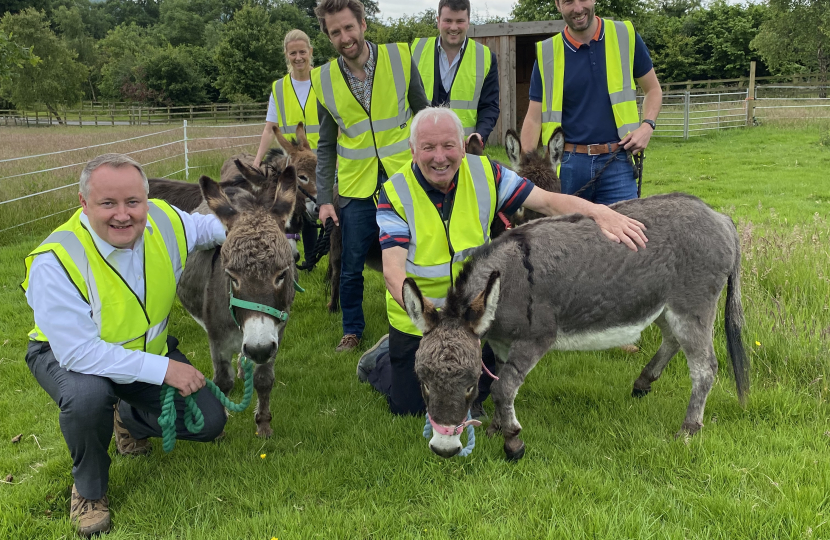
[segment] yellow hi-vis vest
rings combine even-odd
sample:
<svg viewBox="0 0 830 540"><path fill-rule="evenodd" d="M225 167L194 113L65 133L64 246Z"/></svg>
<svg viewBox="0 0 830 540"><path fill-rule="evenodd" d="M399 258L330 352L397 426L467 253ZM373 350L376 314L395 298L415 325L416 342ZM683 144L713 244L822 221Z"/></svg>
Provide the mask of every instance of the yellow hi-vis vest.
<svg viewBox="0 0 830 540"><path fill-rule="evenodd" d="M450 108L458 115L464 129L465 137L475 132L479 102L484 81L490 70L492 58L490 50L487 46L467 38L467 43L448 94ZM427 99L431 102L433 99L435 83L435 51L437 37L418 38L412 43L413 58L423 81Z"/></svg>
<svg viewBox="0 0 830 540"><path fill-rule="evenodd" d="M310 89L305 106L300 104L289 74L283 78L272 83L272 93L276 108L279 129L288 141L296 141L296 126L303 121L307 140L312 150L316 153L319 137L319 122L317 112L317 99L313 88Z"/></svg>
<svg viewBox="0 0 830 540"><path fill-rule="evenodd" d="M82 297L89 304L102 340L128 349L163 355L167 352L166 340L169 314L176 296L177 276L181 275L187 256L187 243L182 219L169 204L160 200L150 200L148 220L152 227L152 234L146 229L144 234L145 303L132 291L120 275L100 254L90 233L80 219L81 210L77 211L68 221L59 227L25 258L26 276L21 285L25 292L29 285L29 272L34 258L43 253L51 252L55 255ZM28 334L31 340L48 342L48 337L37 326Z"/></svg>
<svg viewBox="0 0 830 540"><path fill-rule="evenodd" d="M460 271L464 262L476 248L488 243L490 226L496 215L497 192L491 163L487 157L467 154L459 169L455 198L450 216L445 225L439 212L419 183L412 169L411 161L382 186L394 210L409 224L410 238L406 262L406 276L415 280L423 295L439 308L443 306L451 281ZM422 335L404 310L387 290L386 295L387 313L390 324L399 331L416 336Z"/></svg>
<svg viewBox="0 0 830 540"><path fill-rule="evenodd" d="M409 142L411 110L408 99L408 91L411 74L411 59L408 44L403 43L378 45L369 112L365 109L352 93L347 81L336 60L314 69L311 74L312 86L320 103L327 109L340 128L337 144L339 194L351 198L370 198L377 189L378 168L381 163L388 175L397 171L410 160Z"/></svg>
<svg viewBox="0 0 830 540"><path fill-rule="evenodd" d="M605 34L606 72L608 91L619 138L621 139L639 126L639 117L636 101L636 92L633 71L635 44L635 31L630 21L613 21L609 19L603 19ZM542 143L546 145L554 131L562 122L563 85L565 64L564 37L561 33L537 44L536 55L543 86L542 109ZM590 141L590 143L602 143L610 141Z"/></svg>

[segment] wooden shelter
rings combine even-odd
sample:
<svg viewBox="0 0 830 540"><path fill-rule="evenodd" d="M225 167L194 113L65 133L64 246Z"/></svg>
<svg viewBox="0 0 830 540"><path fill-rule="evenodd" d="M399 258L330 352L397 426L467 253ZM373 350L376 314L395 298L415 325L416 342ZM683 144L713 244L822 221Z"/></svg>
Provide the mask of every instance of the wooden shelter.
<svg viewBox="0 0 830 540"><path fill-rule="evenodd" d="M477 25L471 25L467 33L469 37L489 47L496 55L499 73L500 105L500 117L488 140L489 144L504 144L505 136L508 129L513 128L519 131L528 107L530 80L535 59L535 44L565 30L565 24L563 20L549 21L504 23Z"/></svg>

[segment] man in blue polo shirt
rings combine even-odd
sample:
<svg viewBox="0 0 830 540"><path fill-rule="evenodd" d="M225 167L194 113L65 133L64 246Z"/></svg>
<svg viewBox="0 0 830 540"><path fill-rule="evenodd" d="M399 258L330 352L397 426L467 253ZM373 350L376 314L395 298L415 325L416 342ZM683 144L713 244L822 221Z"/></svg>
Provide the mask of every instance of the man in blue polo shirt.
<svg viewBox="0 0 830 540"><path fill-rule="evenodd" d="M566 142L560 173L562 193L575 194L598 204L609 204L637 197L637 187L633 167L626 153L637 154L647 147L661 107L662 93L647 47L630 24L597 17L594 12L595 0L556 0L556 5L566 24L565 31L537 45L537 60L532 73L528 111L522 127L521 142L524 150L536 149L541 133L544 144L559 124L563 128ZM644 90L643 121L640 125L632 79ZM599 178L587 185L600 172Z"/></svg>

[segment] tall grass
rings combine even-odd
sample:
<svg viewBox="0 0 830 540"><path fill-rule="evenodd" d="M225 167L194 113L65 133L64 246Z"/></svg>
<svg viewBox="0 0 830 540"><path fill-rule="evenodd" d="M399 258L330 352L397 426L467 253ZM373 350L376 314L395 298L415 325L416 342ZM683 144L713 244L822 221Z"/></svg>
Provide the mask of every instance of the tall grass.
<svg viewBox="0 0 830 540"><path fill-rule="evenodd" d="M209 444L179 443L171 455L163 454L159 440L147 459L113 458L109 496L115 525L111 538L564 538L830 539L830 408L827 403L830 342L830 260L826 204L830 202L824 162L830 155L818 142L818 128L780 130L760 128L698 139L685 144L652 142L646 163L645 194L681 189L699 195L737 220L743 247L742 293L746 319L744 337L752 364L752 389L747 409L739 407L724 344L722 310L715 327L715 347L722 366L708 401L702 432L690 439L674 439L688 403L691 385L682 353L672 361L647 398L630 398L631 384L660 343L654 327L643 334L640 354L555 352L547 355L527 378L515 405L528 453L517 465L504 462L501 439L479 436L471 457L442 460L431 454L421 434L424 418L390 416L383 398L356 380L355 365L361 352L333 353L341 332L340 317L327 314L323 267L299 277L307 292L297 297L278 357L272 402L274 437L255 438L252 409L231 416L224 441ZM45 229L10 236L0 255L0 478L13 475L9 483L0 483L0 538L59 538L73 535L68 518L71 461L58 427L58 408L32 378L23 360L32 315L17 285L22 277L22 257L49 232ZM202 329L176 305L170 327L198 369L211 373L208 347ZM382 277L367 270L364 307L367 317L364 349L386 332Z"/></svg>

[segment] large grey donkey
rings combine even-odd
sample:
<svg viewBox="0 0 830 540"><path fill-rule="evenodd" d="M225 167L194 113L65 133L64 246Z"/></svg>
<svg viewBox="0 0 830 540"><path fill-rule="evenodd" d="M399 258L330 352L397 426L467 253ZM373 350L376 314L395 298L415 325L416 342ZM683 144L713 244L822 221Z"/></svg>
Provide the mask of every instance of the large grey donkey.
<svg viewBox="0 0 830 540"><path fill-rule="evenodd" d="M719 366L713 349L713 328L719 296L727 284L725 315L727 348L732 361L739 399L744 404L749 387L749 367L742 342L743 311L740 296L740 241L732 220L691 195L677 193L618 203L611 207L642 222L647 228L648 246L636 252L606 239L594 221L579 215L540 219L514 229L475 252L456 279L440 312L424 297L411 277L403 283L403 298L408 315L424 334L414 364L430 417L437 425L461 426L476 395L481 371L480 339L489 342L498 359L497 380L491 385L495 412L486 434L502 431L507 459L516 460L524 456L525 446L519 435L522 428L515 415L514 403L519 387L542 356L549 350L600 350L636 342L642 330L654 322L662 332L662 345L634 383L633 396L646 395L671 358L681 349L686 354L692 382L691 399L679 434L695 434L703 425L704 406ZM428 444L441 457L455 456L461 449L460 435L441 435L436 432Z"/></svg>

